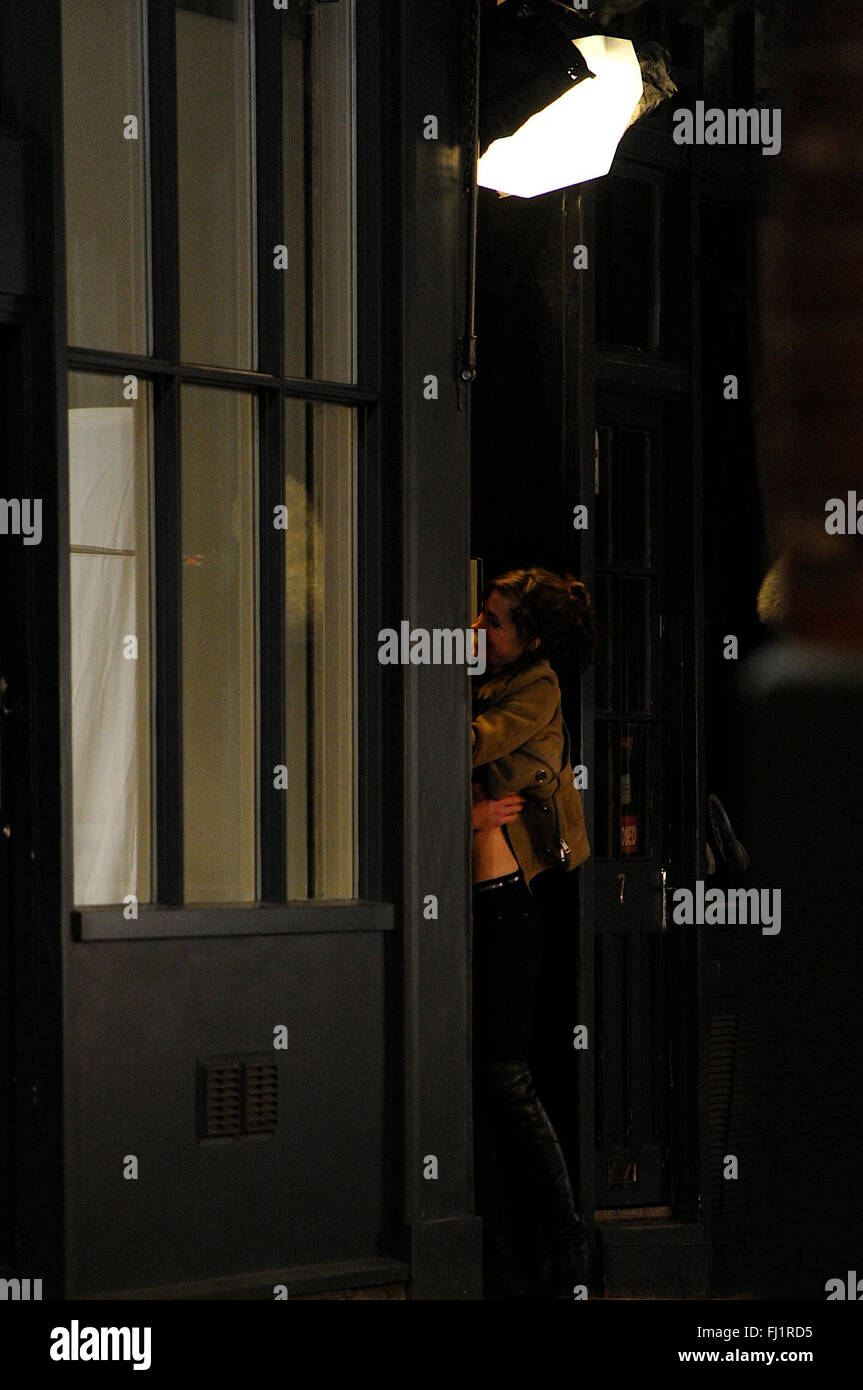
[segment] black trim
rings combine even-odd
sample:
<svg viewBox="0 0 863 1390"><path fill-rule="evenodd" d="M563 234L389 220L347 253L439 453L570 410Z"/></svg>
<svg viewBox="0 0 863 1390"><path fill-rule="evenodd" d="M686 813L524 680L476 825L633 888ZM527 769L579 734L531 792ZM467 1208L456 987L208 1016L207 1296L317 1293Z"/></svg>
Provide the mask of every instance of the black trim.
<svg viewBox="0 0 863 1390"><path fill-rule="evenodd" d="M357 727L357 767L358 893L374 901L394 897L395 889L384 884L384 844L397 844L398 824L383 822L394 798L393 757L387 747L387 733L397 726L398 712L392 701L393 685L385 683L373 636L383 627L382 598L399 568L397 555L385 556L384 547L392 544L393 526L384 526L383 497L391 492L383 483L388 460L396 451L396 445L386 449L386 409L370 408L359 412L357 439ZM394 70L381 51L386 39L378 7L372 23L357 26L356 47L357 344L357 379L376 392L382 382L382 287L397 284L398 264L382 260L393 243L393 237L383 225L380 200L371 190L391 187L394 161L380 139L387 94L383 88L384 74ZM390 372L388 378L391 389L398 376ZM394 304L386 321L393 324Z"/></svg>
<svg viewBox="0 0 863 1390"><path fill-rule="evenodd" d="M153 316L152 348L155 357L171 362L179 359L180 348L178 183L175 8L173 0L149 0L147 29L148 53L149 170L151 222L151 296ZM76 364L85 365L73 351ZM139 359L142 366L148 359Z"/></svg>
<svg viewBox="0 0 863 1390"><path fill-rule="evenodd" d="M153 566L155 742L153 788L157 900L166 903L183 902L182 625L181 515L180 470L180 384L171 378L153 380ZM147 6L149 150L149 203L151 211L151 265L152 351L168 361L179 358L180 344L178 186L175 5L172 0L155 0ZM86 365L102 355L68 353L69 368ZM121 370L141 373L135 361ZM104 361L104 369L117 370Z"/></svg>
<svg viewBox="0 0 863 1390"><path fill-rule="evenodd" d="M255 1299L272 1302L274 1286L283 1285L288 1289L291 1301L309 1295L349 1289L405 1284L410 1276L410 1265L381 1257L377 1260L340 1262L327 1265L313 1265L207 1279L183 1284L160 1285L117 1291L113 1289L80 1296L83 1301L149 1301L153 1300L196 1301Z"/></svg>
<svg viewBox="0 0 863 1390"><path fill-rule="evenodd" d="M273 268L274 247L283 241L283 175L282 132L283 116L282 83L283 79L281 14L272 8L258 5L255 9L254 33L256 129L257 293L258 345L256 362L259 373L281 382L284 315L284 273Z"/></svg>
<svg viewBox="0 0 863 1390"><path fill-rule="evenodd" d="M279 902L286 898L286 793L273 787L274 767L286 764L285 727L285 626L284 619L285 533L273 528L274 507L284 504L284 413L280 374L283 362L284 274L274 269L273 249L283 238L283 108L282 15L271 7L254 7L254 85L256 120L255 146L257 233L257 375L269 374L277 380L279 390L260 390L258 402L258 588L256 599L258 619L258 732L259 786L257 836L259 859L258 891L262 899Z"/></svg>
<svg viewBox="0 0 863 1390"><path fill-rule="evenodd" d="M316 794L316 761L315 756L318 715L315 700L315 686L316 666L319 656L315 643L315 623L314 604L308 604L306 612L306 661L305 676L306 729L305 762L306 796L306 881L303 890L306 895L313 895L317 869L314 824L317 813ZM314 447L315 411L308 404L305 409L305 489L307 498L314 498ZM306 573L313 573L314 557L311 552L312 538L307 529L305 559Z"/></svg>
<svg viewBox="0 0 863 1390"><path fill-rule="evenodd" d="M258 680L259 694L258 739L260 763L260 787L258 836L260 860L259 892L264 900L283 901L286 896L286 840L287 818L285 791L275 789L273 767L286 764L287 754L285 731L285 624L284 620L285 532L274 528L274 508L285 503L283 480L283 399L280 393L261 393L258 405L258 554ZM269 594L274 601L264 601Z"/></svg>
<svg viewBox="0 0 863 1390"><path fill-rule="evenodd" d="M314 377L315 327L314 316L315 262L314 213L311 181L307 173L314 168L313 111L311 96L313 73L311 62L311 44L312 23L311 8L309 7L297 18L302 26L303 60L303 166L305 174L303 192L303 216L305 261L303 283L304 288L305 374Z"/></svg>
<svg viewBox="0 0 863 1390"><path fill-rule="evenodd" d="M59 0L34 6L10 1L0 6L0 119L10 132L24 132L29 142L28 171L33 194L24 209L32 279L32 298L6 293L0 302L4 322L21 325L9 343L7 389L3 402L4 474L9 492L43 497L43 537L40 546L10 550L7 561L18 562L13 601L4 606L6 677L14 684L15 734L6 770L15 804L13 835L7 846L14 863L11 895L3 901L4 929L12 937L14 1061L14 1178L9 1218L14 1238L14 1272L32 1271L43 1280L45 1300L61 1297L67 1231L63 1220L63 905L72 879L67 852L70 797L66 770L70 747L68 609L68 560L58 548L68 519L67 486L58 475L66 451L67 395L63 363L65 336L64 192L62 174L62 54ZM14 216L14 204L7 199L6 217Z"/></svg>
<svg viewBox="0 0 863 1390"><path fill-rule="evenodd" d="M125 920L123 905L88 908L72 913L73 932L77 941L105 941L195 937L257 936L331 932L387 932L396 929L394 905L353 900L331 900L281 904L192 904L170 908L142 904L137 920Z"/></svg>
<svg viewBox="0 0 863 1390"><path fill-rule="evenodd" d="M132 372L142 376L178 376L188 383L218 387L235 387L246 390L275 389L288 396L311 400L320 400L351 406L377 402L379 391L343 383L278 377L261 372L185 363L180 364L160 359L71 346L68 352L70 369L123 373Z"/></svg>
<svg viewBox="0 0 863 1390"><path fill-rule="evenodd" d="M157 900L174 905L183 902L184 879L183 844L182 607L180 447L180 382L172 379L154 381L153 400L154 436L154 472L153 541L155 589L154 599L155 703L156 710L154 782Z"/></svg>

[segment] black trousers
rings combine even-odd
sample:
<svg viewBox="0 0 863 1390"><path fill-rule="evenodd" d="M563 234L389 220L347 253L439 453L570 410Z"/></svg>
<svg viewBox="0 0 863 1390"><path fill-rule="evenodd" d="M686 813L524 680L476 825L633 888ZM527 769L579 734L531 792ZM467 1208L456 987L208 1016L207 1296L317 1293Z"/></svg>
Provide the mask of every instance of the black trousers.
<svg viewBox="0 0 863 1390"><path fill-rule="evenodd" d="M473 1039L475 1147L477 1207L486 1224L488 1258L492 1264L511 1263L528 1275L542 1256L542 1242L570 1229L577 1220L566 1165L555 1132L536 1093L529 1067L537 986L542 965L543 921L538 905L520 871L504 877L495 888L474 887L473 984ZM516 1076L505 1064L521 1063Z"/></svg>
<svg viewBox="0 0 863 1390"><path fill-rule="evenodd" d="M500 880L502 886L473 892L473 1036L475 1084L482 1079L490 1064L514 1060L527 1061L530 1051L536 992L542 961L543 923L537 904L521 874L521 870Z"/></svg>

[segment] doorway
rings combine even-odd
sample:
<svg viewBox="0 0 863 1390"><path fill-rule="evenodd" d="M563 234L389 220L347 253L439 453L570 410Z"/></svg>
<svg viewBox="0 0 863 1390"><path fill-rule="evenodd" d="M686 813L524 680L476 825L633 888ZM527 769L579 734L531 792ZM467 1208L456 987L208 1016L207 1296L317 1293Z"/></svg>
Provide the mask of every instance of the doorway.
<svg viewBox="0 0 863 1390"><path fill-rule="evenodd" d="M671 742L664 649L666 614L673 609L664 516L667 437L663 407L650 398L602 392L598 398L594 484L596 517L593 589L598 631L595 671L594 876L594 1028L596 1037L594 1114L595 1208L667 1208L670 1196L668 997L667 915L662 884L668 875L670 788L666 788L666 749Z"/></svg>
<svg viewBox="0 0 863 1390"><path fill-rule="evenodd" d="M472 553L483 558L486 579L508 566L536 564L582 577L593 599L599 632L597 658L586 674L559 671L566 720L589 773L583 797L593 853L581 872L583 895L579 946L569 961L575 978L557 992L577 1001L573 1022L589 1024L590 1046L582 1054L559 1048L554 1115L587 1212L630 1223L645 1215L677 1224L699 1217L697 939L671 924L671 891L696 877L700 839L700 599L698 363L691 360L687 330L689 193L669 172L627 169L624 192L643 188L653 210L651 237L639 239L641 201L617 197L616 187L521 200L480 197L477 306L478 368L472 418ZM601 248L607 259L641 266L641 299L626 294L629 281L612 275L573 275L571 247L582 243ZM575 503L588 504L588 529L574 530Z"/></svg>

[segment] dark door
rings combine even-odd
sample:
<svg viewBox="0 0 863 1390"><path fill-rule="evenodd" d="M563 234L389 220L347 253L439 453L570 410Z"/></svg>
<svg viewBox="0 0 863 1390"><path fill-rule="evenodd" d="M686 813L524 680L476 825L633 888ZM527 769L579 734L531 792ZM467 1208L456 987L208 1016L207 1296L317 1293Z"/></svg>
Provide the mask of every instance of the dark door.
<svg viewBox="0 0 863 1390"><path fill-rule="evenodd" d="M20 574L18 570L20 538L10 533L0 534L0 1268L14 1265L13 1110L13 1031L14 1023L12 858L17 794L10 712L14 695L13 652L15 604L21 602ZM19 454L19 441L14 412L14 398L8 389L11 361L19 330L0 325L0 507L4 517L13 515L10 508L19 489L15 461Z"/></svg>
<svg viewBox="0 0 863 1390"><path fill-rule="evenodd" d="M596 520L594 588L599 634L596 669L595 884L595 1023L598 1047L595 1106L596 1207L661 1207L669 1202L669 1106L667 940L663 920L663 871L667 869L669 804L665 751L668 718L667 673L663 661L664 614L671 609L668 545L663 543L667 435L663 407L646 397L606 394L598 397L594 487Z"/></svg>

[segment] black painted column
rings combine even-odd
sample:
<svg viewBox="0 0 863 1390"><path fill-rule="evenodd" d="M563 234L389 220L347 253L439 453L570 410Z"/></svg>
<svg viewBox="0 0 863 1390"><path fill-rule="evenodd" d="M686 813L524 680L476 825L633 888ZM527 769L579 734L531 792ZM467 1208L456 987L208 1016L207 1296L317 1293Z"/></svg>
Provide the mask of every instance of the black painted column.
<svg viewBox="0 0 863 1390"><path fill-rule="evenodd" d="M469 675L463 665L402 666L404 701L404 1219L411 1232L412 1296L417 1299L465 1299L481 1297L481 1223L473 1214L469 1028L470 830ZM456 373L458 340L463 332L468 217L464 175L462 66L464 41L462 7L440 0L402 6L403 107L397 119L402 138L403 216L403 590L398 607L393 595L391 626L406 618L414 628L464 628L473 618L468 613L469 543L469 401L460 411Z"/></svg>

